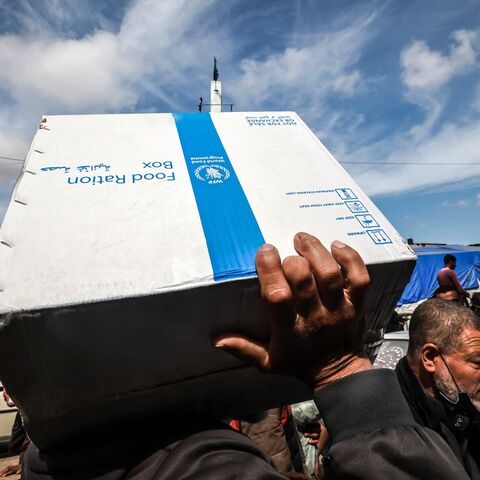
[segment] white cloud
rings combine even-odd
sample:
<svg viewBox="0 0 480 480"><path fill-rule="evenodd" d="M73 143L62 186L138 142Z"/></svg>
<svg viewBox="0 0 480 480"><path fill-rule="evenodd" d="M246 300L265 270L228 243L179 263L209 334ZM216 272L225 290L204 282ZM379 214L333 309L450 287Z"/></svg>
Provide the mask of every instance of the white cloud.
<svg viewBox="0 0 480 480"><path fill-rule="evenodd" d="M128 109L135 105L141 95L160 77L160 85L167 86L169 81L181 82L186 65L191 65L206 50L209 43L213 43L213 32L209 32L207 20L201 28L203 18L213 3L209 0L193 5L186 0L167 0L160 2L149 0L138 0L132 4L125 16L119 32L114 33L100 29L82 38L76 39L54 36L50 30L27 36L9 35L0 36L0 83L13 99L21 105L27 97L51 108L72 112Z"/></svg>
<svg viewBox="0 0 480 480"><path fill-rule="evenodd" d="M263 59L247 58L242 61L240 67L242 73L231 88L236 104L247 105L261 105L271 101L285 105L285 110L294 105L296 110L300 110L311 118L321 116L323 104L329 95L336 94L352 96L362 82L362 76L359 70L354 68L361 56L365 45L374 35L372 23L376 17L370 13L351 17L346 26L330 30L324 30L314 35L309 36L304 45L285 48L282 52L272 54Z"/></svg>
<svg viewBox="0 0 480 480"><path fill-rule="evenodd" d="M406 97L410 102L419 106L424 110L425 116L422 122L411 127L408 131L408 133L414 142L419 142L423 139L427 138L435 125L436 125L443 112L445 99L440 94L432 95L428 92L408 91Z"/></svg>
<svg viewBox="0 0 480 480"><path fill-rule="evenodd" d="M440 52L430 49L424 41L415 41L403 50L401 54L402 78L405 85L411 89L434 89L439 87L449 81L453 76L464 72L471 68L475 63L476 57L476 52L474 49L473 42L477 34L473 31L469 30L458 30L452 33L453 42L450 48L449 55L445 55Z"/></svg>
<svg viewBox="0 0 480 480"><path fill-rule="evenodd" d="M479 207L480 207L480 193L477 193L476 198L475 196L476 200L476 206Z"/></svg>
<svg viewBox="0 0 480 480"><path fill-rule="evenodd" d="M351 73L339 76L338 78L334 80L333 86L333 90L344 94L348 97L352 97L359 87L361 80L361 76L360 71L356 70Z"/></svg>
<svg viewBox="0 0 480 480"><path fill-rule="evenodd" d="M423 190L444 185L454 186L456 182L461 182L463 187L471 187L480 185L480 169L478 153L479 149L480 127L480 119L461 125L446 125L436 134L416 143L411 140L408 134L390 138L369 145L353 152L344 158L345 161L359 162L363 161L376 162L382 162L377 166L358 166L346 165L358 183L371 195L384 195L416 190ZM407 165L412 162L419 163L431 163L432 165ZM450 165L434 165L436 163L445 163ZM475 165L461 165L470 163Z"/></svg>
<svg viewBox="0 0 480 480"><path fill-rule="evenodd" d="M20 105L24 104L27 98L40 99L51 108L61 108L69 111L105 108L117 108L135 103L136 94L129 86L128 78L135 74L131 63L121 55L120 43L115 35L108 32L101 31L79 40L67 39L37 38L33 39L11 35L0 37L0 62L3 67L0 71L0 81L3 87L9 91L11 97Z"/></svg>
<svg viewBox="0 0 480 480"><path fill-rule="evenodd" d="M447 207L465 207L469 205L470 203L469 201L464 199L460 199L460 200L453 201L445 200L442 202L442 206Z"/></svg>
<svg viewBox="0 0 480 480"><path fill-rule="evenodd" d="M424 41L415 41L403 49L400 56L400 63L402 70L402 80L406 88L405 97L409 102L417 105L424 110L425 116L422 122L411 127L408 132L412 140L418 143L430 137L432 131L441 118L447 101L447 95L440 88L455 76L469 71L476 63L476 53L474 46L474 42L477 36L477 32L469 30L457 30L452 33L453 42L450 46L449 54L445 55L438 51L430 49Z"/></svg>

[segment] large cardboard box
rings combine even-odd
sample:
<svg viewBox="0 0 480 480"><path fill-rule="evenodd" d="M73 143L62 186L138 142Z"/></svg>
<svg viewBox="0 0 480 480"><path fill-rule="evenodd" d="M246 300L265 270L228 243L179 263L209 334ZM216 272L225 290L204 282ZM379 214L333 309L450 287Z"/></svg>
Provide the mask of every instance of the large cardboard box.
<svg viewBox="0 0 480 480"><path fill-rule="evenodd" d="M255 278L254 255L264 241L276 245L283 257L294 253L292 238L298 230L318 236L327 245L336 238L359 250L369 267L373 283L367 305L367 316L371 329L383 326L409 278L416 257L398 233L294 112L268 112L264 113L96 115L44 117L35 136L0 232L0 376L22 411L32 440L45 449L108 424L157 413L172 414L178 410L227 417L304 399L309 393L304 384L291 378L262 374L212 347L212 336L231 330L262 340L268 338L267 321Z"/></svg>

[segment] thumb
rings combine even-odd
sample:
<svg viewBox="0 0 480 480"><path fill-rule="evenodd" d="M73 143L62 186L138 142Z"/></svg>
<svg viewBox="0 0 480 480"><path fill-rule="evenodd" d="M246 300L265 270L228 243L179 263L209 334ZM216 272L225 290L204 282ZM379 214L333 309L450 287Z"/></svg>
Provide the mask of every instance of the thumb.
<svg viewBox="0 0 480 480"><path fill-rule="evenodd" d="M243 362L253 365L262 370L269 370L270 364L269 354L266 345L263 344L238 335L232 335L230 336L224 335L214 340L214 345L215 347L229 352Z"/></svg>

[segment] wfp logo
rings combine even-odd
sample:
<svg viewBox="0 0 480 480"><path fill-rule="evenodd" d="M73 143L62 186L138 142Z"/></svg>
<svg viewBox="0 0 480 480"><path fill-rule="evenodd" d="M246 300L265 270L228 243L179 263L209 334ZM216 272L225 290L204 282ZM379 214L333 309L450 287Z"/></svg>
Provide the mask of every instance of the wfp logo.
<svg viewBox="0 0 480 480"><path fill-rule="evenodd" d="M204 181L210 184L220 184L225 182L230 178L230 174L229 170L222 166L214 164L215 165L203 165L195 169L194 174L197 179L201 181Z"/></svg>

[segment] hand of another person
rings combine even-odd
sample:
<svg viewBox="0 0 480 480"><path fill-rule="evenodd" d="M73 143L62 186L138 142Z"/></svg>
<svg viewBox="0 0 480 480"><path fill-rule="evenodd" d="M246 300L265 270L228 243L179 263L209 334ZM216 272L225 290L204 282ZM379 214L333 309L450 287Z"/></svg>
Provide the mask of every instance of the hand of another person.
<svg viewBox="0 0 480 480"><path fill-rule="evenodd" d="M294 246L299 256L286 257L282 264L278 251L274 246L266 244L259 249L256 256L256 266L262 294L270 310L270 341L266 344L235 334L222 335L215 340L215 346L221 348L267 372L293 375L301 378L315 389L354 372L371 368L371 364L362 352L366 324L361 318L361 309L364 292L369 282L369 276L363 260L354 249L338 241L332 242L331 254L317 238L306 233L298 233L294 238Z"/></svg>
<svg viewBox="0 0 480 480"><path fill-rule="evenodd" d="M9 395L8 394L6 390L4 388L3 393L4 400L8 407L15 407L15 405L13 401Z"/></svg>
<svg viewBox="0 0 480 480"><path fill-rule="evenodd" d="M4 468L0 470L0 478L8 477L9 476L16 475L21 473L21 466L22 465L18 464L17 465L13 465L7 466Z"/></svg>
<svg viewBox="0 0 480 480"><path fill-rule="evenodd" d="M302 430L303 435L307 440L307 444L317 446L318 441L320 437L321 428L321 424L320 423L316 423L314 424L310 424L305 426Z"/></svg>

